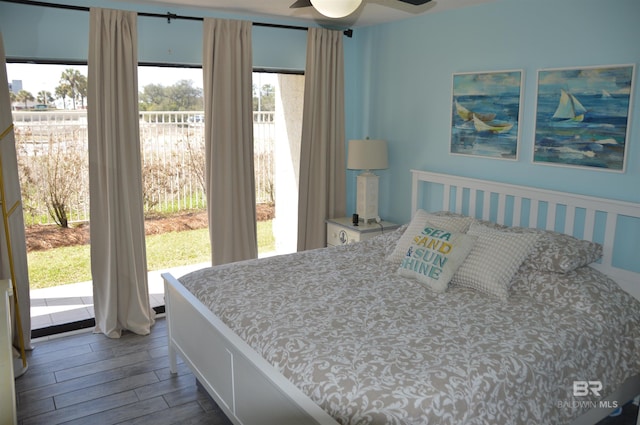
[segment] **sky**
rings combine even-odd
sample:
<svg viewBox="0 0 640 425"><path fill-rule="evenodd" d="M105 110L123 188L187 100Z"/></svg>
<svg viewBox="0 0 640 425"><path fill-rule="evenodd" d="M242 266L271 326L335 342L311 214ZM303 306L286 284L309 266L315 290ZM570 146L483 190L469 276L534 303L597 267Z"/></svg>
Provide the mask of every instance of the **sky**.
<svg viewBox="0 0 640 425"><path fill-rule="evenodd" d="M9 63L7 67L8 80L22 80L23 89L29 91L35 96L42 90L50 91L54 95L55 87L59 85L60 77L66 69L78 69L83 75L87 76L87 66L58 65ZM140 87L150 84L161 84L165 86L169 86L181 80L192 80L195 87L202 87L202 69L184 68L146 67L139 68L138 82Z"/></svg>
<svg viewBox="0 0 640 425"><path fill-rule="evenodd" d="M87 66L9 63L7 67L8 80L22 80L23 89L28 91L37 97L37 93L43 90L49 91L54 95L55 87L59 85L60 77L66 69L78 69L83 75L87 75ZM140 67L138 75L138 83L141 88L149 84L161 84L164 86L170 86L181 80L189 80L193 81L195 87L203 88L202 77L202 70L198 68ZM260 74L263 82L255 82L260 86L267 83L275 84L275 77L271 74Z"/></svg>

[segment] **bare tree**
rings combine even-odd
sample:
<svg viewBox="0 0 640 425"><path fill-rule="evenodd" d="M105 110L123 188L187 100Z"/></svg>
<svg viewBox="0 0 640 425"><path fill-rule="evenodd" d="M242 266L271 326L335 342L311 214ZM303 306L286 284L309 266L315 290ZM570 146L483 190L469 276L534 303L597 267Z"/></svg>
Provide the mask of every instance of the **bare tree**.
<svg viewBox="0 0 640 425"><path fill-rule="evenodd" d="M202 190L202 193L206 193L205 174L205 151L204 142L201 140L193 141L193 138L187 137L184 141L186 148L188 160L188 170L191 175L194 176L199 185Z"/></svg>
<svg viewBox="0 0 640 425"><path fill-rule="evenodd" d="M146 210L149 211L154 209L160 204L162 197L173 195L177 190L177 185L173 184L173 173L176 169L170 163L165 162L158 158L146 158L143 162L142 169L143 197Z"/></svg>
<svg viewBox="0 0 640 425"><path fill-rule="evenodd" d="M81 176L83 159L79 152L72 150L68 150L59 142L57 143L52 139L49 144L49 154L47 157L45 173L47 192L46 205L49 213L55 223L64 228L68 228L69 220L70 203L74 194L79 192L78 184L81 180Z"/></svg>

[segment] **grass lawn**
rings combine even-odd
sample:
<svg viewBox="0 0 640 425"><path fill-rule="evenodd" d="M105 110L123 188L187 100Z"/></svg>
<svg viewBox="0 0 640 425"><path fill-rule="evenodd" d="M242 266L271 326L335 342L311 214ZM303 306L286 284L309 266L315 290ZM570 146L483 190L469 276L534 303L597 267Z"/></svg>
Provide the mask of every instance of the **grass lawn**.
<svg viewBox="0 0 640 425"><path fill-rule="evenodd" d="M31 289L36 289L86 281L91 280L90 265L90 245L79 245L77 246L57 248L44 251L36 251L28 253L28 262L30 285ZM147 236L146 240L147 260L148 271L156 270L190 264L194 264L211 261L208 228ZM259 221L257 227L259 246L259 252L263 253L275 250L275 241L272 234L272 221Z"/></svg>

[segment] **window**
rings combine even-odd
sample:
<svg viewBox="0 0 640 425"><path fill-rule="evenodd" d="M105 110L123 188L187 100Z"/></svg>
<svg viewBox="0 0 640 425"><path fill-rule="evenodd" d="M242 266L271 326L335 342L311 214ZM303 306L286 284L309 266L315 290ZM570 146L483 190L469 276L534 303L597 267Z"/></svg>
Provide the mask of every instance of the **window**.
<svg viewBox="0 0 640 425"><path fill-rule="evenodd" d="M45 328L62 322L92 319L89 247L89 207L86 100L87 88L87 66L39 64L7 64L10 85L27 233L29 269L32 293L32 329ZM147 257L152 305L163 304L160 272L178 266L185 272L210 263L210 254L204 181L204 112L202 94L202 69L196 68L154 67L140 66L139 71L140 131L147 240ZM267 73L254 73L254 143L259 256L296 251L298 176L304 75ZM57 301L40 291L48 287L70 287L75 284L72 297L61 291Z"/></svg>

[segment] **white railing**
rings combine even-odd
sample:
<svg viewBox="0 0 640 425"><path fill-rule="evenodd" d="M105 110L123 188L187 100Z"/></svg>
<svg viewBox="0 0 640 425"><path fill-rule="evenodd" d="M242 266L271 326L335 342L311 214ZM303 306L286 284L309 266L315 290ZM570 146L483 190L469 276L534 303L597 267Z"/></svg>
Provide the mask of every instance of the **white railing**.
<svg viewBox="0 0 640 425"><path fill-rule="evenodd" d="M86 111L46 111L32 112L14 111L13 116L15 127L16 143L26 222L42 224L54 222L48 211L53 207L56 198L68 208L68 222L89 220L87 133ZM206 204L204 193L204 113L200 111L180 112L160 112L140 112L140 131L145 207L148 212L165 212L203 208ZM274 199L273 187L274 165L275 128L273 112L254 112L254 157L257 203L271 203Z"/></svg>

